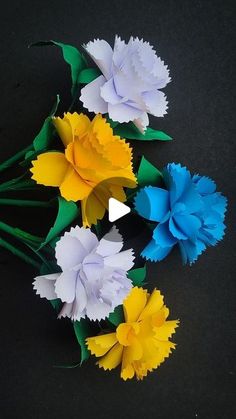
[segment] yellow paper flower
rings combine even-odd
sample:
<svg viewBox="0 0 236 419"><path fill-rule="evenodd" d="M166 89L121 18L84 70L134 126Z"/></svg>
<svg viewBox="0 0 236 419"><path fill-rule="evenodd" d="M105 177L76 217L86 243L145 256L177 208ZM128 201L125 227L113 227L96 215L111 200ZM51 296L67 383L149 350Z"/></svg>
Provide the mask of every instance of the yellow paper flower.
<svg viewBox="0 0 236 419"><path fill-rule="evenodd" d="M84 114L72 113L66 113L63 118L57 117L53 118L54 124L61 139L65 147L65 153L59 152L47 152L39 155L36 160L32 162L33 167L30 169L33 174L32 178L38 183L47 186L59 187L61 196L68 200L77 201L81 201L82 210L83 226L89 226L92 224L96 224L97 220L103 218L108 202L110 196L124 202L126 198L123 187L135 188L136 184L136 179L132 169L132 150L127 143L118 136L114 135L111 127L100 114L96 115L92 121Z"/></svg>
<svg viewBox="0 0 236 419"><path fill-rule="evenodd" d="M142 379L151 371L159 366L170 354L171 350L175 348L175 344L169 341L169 339L178 325L178 320L170 321L166 320L169 314L169 310L164 304L163 297L158 290L154 289L151 295L143 288L134 287L123 303L125 323L122 323L117 327L116 332L97 336L85 339L91 353L97 357L101 357L97 364L105 370L111 370L121 364L121 378L125 380L133 378L136 373L137 379Z"/></svg>

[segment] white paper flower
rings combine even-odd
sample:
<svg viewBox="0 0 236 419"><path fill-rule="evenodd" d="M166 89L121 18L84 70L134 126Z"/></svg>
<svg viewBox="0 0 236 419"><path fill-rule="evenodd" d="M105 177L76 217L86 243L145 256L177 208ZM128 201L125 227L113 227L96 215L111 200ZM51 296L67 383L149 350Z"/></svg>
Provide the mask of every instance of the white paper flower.
<svg viewBox="0 0 236 419"><path fill-rule="evenodd" d="M62 268L62 272L53 274L40 276L36 277L33 286L37 294L50 300L60 298L64 304L58 317L69 317L74 321L79 320L86 316L92 320L99 320L103 319L113 312L116 306L120 305L128 294L132 286L132 282L127 276L127 271L132 268L134 257L132 249L121 251L123 244L122 237L115 227L99 241L96 236L90 229L77 227L71 228L70 232L66 232L56 244L56 257L58 265Z"/></svg>
<svg viewBox="0 0 236 419"><path fill-rule="evenodd" d="M92 112L104 114L108 113L111 119L120 123L132 121L143 132L149 124L148 113L158 117L164 116L167 112L167 102L165 94L159 90L163 88L170 82L169 71L167 67L156 53L148 42L131 37L127 44L117 36L115 38L114 49L104 40L95 40L88 43L85 47L87 52L97 65L103 74L97 78L82 89L80 98L85 108Z"/></svg>

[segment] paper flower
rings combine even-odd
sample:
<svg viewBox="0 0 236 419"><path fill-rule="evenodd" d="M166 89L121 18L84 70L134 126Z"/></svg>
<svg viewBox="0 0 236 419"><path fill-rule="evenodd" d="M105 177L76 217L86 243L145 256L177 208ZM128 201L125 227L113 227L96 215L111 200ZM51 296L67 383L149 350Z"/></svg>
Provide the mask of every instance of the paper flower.
<svg viewBox="0 0 236 419"><path fill-rule="evenodd" d="M120 251L123 246L122 237L115 227L99 241L96 236L90 229L77 227L71 228L70 232L66 232L56 244L56 257L58 265L62 268L62 272L53 274L40 276L36 277L33 286L37 294L50 300L60 298L64 304L58 317L68 317L75 321L87 317L92 320L99 320L103 319L113 312L116 306L120 305L129 292L132 286L131 280L127 278L127 271L133 266L134 262L133 250Z"/></svg>
<svg viewBox="0 0 236 419"><path fill-rule="evenodd" d="M166 321L169 311L163 302L163 297L158 290L154 290L150 296L144 288L134 287L123 303L125 323L122 323L117 327L116 332L93 337L87 338L86 342L91 353L97 357L101 357L97 364L105 370L111 370L121 364L121 377L125 380L133 378L135 374L138 379L142 379L151 371L159 366L170 354L171 350L175 348L175 344L169 341L169 339L178 325L178 321Z"/></svg>
<svg viewBox="0 0 236 419"><path fill-rule="evenodd" d="M150 44L132 36L127 44L116 35L114 45L114 49L104 40L97 39L84 46L87 52L97 65L103 74L97 78L82 89L80 99L89 111L102 114L107 113L112 120L122 123L132 121L142 133L149 123L148 113L155 116L160 117L167 113L167 103L166 96L159 90L166 86L170 81L169 70L162 60L158 57Z"/></svg>
<svg viewBox="0 0 236 419"><path fill-rule="evenodd" d="M66 113L62 119L58 117L53 120L58 133L65 147L65 153L54 151L41 154L32 163L33 167L30 169L33 174L32 178L38 183L47 186L59 187L61 196L68 200L77 201L81 201L83 221L84 226L96 224L97 220L103 218L108 202L109 197L113 197L123 202L127 199L126 198L123 187L135 188L136 184L136 179L132 169L132 151L128 144L118 136L113 135L111 127L101 115L96 115L92 122L85 114L70 113ZM101 191L99 191L99 184L101 184Z"/></svg>
<svg viewBox="0 0 236 419"><path fill-rule="evenodd" d="M210 245L214 246L223 237L225 228L224 221L227 199L218 192L216 192L216 183L207 177L197 175L191 176L190 172L179 164L172 163L167 165L163 172L164 180L167 190L157 187L153 187L149 186L144 188L136 195L135 202L135 207L138 214L151 221L155 221L159 223L153 232L153 238L143 251L142 254L145 258L154 261L159 261L166 257L175 245L178 244L182 255L183 262L192 264L205 249Z"/></svg>

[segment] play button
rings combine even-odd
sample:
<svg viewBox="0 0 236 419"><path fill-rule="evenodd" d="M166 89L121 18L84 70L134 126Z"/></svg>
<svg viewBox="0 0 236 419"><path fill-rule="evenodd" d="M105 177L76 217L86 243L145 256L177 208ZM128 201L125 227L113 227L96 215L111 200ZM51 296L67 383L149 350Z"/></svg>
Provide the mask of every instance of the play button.
<svg viewBox="0 0 236 419"><path fill-rule="evenodd" d="M131 212L131 208L114 198L109 198L108 213L109 211L109 221L112 222L113 222L121 218Z"/></svg>

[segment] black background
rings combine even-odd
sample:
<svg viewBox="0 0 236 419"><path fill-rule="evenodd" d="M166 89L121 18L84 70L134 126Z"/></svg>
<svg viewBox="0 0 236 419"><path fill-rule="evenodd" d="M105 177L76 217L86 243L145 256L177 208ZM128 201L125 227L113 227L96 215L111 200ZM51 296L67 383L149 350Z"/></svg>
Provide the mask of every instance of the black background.
<svg viewBox="0 0 236 419"><path fill-rule="evenodd" d="M37 297L32 290L33 269L4 251L0 252L1 322L0 394L2 418L127 418L226 419L235 417L235 366L233 359L235 348L235 287L233 247L233 199L235 177L233 105L234 101L234 60L233 1L212 1L124 0L110 1L17 0L5 2L1 7L0 46L0 115L1 161L31 142L49 111L57 92L62 96L64 110L69 105L70 74L57 47L26 49L29 43L42 39L53 39L78 46L98 36L112 43L116 32L127 40L130 35L136 35L150 41L164 61L169 65L172 81L165 90L169 100L169 111L166 117L153 120L151 125L165 131L174 137L175 141L168 143L133 143L137 154L143 154L160 168L169 162L180 162L192 171L212 177L229 200L226 237L217 247L208 249L192 267L183 267L176 251L160 264L148 264L148 275L150 286L158 286L164 294L166 303L171 309L171 318L181 318L181 326L174 337L178 348L161 367L141 382L120 380L118 371L106 373L98 369L92 359L81 368L71 370L55 369L53 365L78 361L79 350L69 322L57 319L49 304ZM37 233L44 231L49 216L46 209L42 212L0 207L0 216L2 220Z"/></svg>

